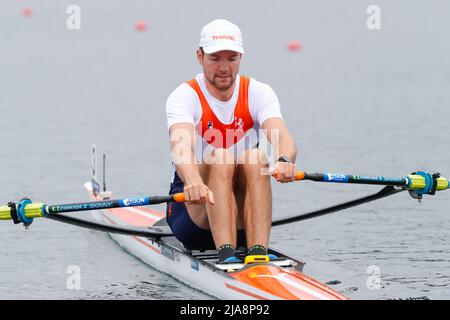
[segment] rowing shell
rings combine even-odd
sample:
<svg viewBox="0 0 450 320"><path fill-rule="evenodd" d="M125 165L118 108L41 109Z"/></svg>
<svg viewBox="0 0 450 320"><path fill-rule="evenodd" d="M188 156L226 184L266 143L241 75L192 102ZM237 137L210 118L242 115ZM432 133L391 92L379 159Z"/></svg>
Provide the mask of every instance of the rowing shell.
<svg viewBox="0 0 450 320"><path fill-rule="evenodd" d="M215 250L187 250L174 236L157 239L153 239L137 236L114 234L109 233L111 237L128 252L154 268L197 290L219 299L298 300L346 300L346 297L306 275L302 272L304 263L289 257L273 249L269 249L269 253L274 254L280 258L270 263L235 264L223 266L217 266L218 257ZM132 227L149 227L168 228L164 214L147 208L139 207L130 207L95 211L95 218L105 223L121 226ZM84 185L91 197L98 199L93 193L92 183L88 182Z"/></svg>

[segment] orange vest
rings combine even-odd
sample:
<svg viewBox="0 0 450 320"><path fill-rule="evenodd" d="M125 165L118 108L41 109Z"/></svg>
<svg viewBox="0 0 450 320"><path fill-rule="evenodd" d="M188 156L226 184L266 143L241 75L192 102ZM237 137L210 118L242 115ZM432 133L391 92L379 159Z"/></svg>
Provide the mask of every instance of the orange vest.
<svg viewBox="0 0 450 320"><path fill-rule="evenodd" d="M245 134L249 130L253 128L254 123L249 110L248 99L248 91L250 80L248 77L240 76L240 82L238 98L234 111L233 121L229 124L225 124L220 121L214 113L207 101L196 79L193 79L187 82L196 92L201 103L202 111L202 116L196 128L199 135L209 144L216 148L228 148L238 142Z"/></svg>

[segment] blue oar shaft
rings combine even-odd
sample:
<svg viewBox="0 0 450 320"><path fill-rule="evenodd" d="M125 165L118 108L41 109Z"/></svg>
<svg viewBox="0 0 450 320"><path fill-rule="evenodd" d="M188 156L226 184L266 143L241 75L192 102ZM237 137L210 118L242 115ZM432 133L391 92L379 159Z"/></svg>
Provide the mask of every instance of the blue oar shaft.
<svg viewBox="0 0 450 320"><path fill-rule="evenodd" d="M308 180L325 182L338 183L368 184L379 185L404 186L408 185L408 179L405 177L398 178L390 177L378 176L354 175L350 175L331 173L305 173L304 180Z"/></svg>
<svg viewBox="0 0 450 320"><path fill-rule="evenodd" d="M427 193L432 194L436 191L446 190L450 188L450 181L443 177L440 177L439 173L432 174L425 172L419 171L415 173L402 177L369 176L365 175L353 175L330 173L308 173L301 171L297 171L295 179L298 180L307 180L332 183L368 184L370 185L398 186L420 194Z"/></svg>
<svg viewBox="0 0 450 320"><path fill-rule="evenodd" d="M43 217L47 214L58 213L63 213L83 211L94 210L118 208L150 205L171 202L184 202L184 193L179 193L167 196L150 196L126 198L127 199L107 200L78 203L55 205L48 205L41 203L30 203L24 204L19 216L23 216L22 221L28 218L32 219L34 218ZM8 220L12 219L11 212L11 208L7 206L0 206L0 220Z"/></svg>

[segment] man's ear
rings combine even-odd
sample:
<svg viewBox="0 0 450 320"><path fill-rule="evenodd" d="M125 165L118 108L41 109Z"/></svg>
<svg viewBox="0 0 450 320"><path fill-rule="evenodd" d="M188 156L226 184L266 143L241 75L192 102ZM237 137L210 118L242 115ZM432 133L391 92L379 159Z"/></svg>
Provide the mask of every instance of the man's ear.
<svg viewBox="0 0 450 320"><path fill-rule="evenodd" d="M203 61L204 55L203 51L199 48L198 47L196 54L197 52L197 59L201 66L202 65L203 67Z"/></svg>

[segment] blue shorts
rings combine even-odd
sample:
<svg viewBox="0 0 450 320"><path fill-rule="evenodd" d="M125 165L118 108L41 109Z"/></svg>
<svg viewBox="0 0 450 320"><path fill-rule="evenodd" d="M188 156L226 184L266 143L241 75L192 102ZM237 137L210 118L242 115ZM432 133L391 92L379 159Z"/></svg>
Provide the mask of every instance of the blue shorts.
<svg viewBox="0 0 450 320"><path fill-rule="evenodd" d="M216 249L211 230L201 228L192 221L188 213L184 203L180 203L172 202L167 205L166 214L166 220L176 238L188 249ZM175 171L173 182L171 184L169 194L182 193L184 189L184 184ZM246 247L245 230L238 230L237 235L237 239L238 247Z"/></svg>

